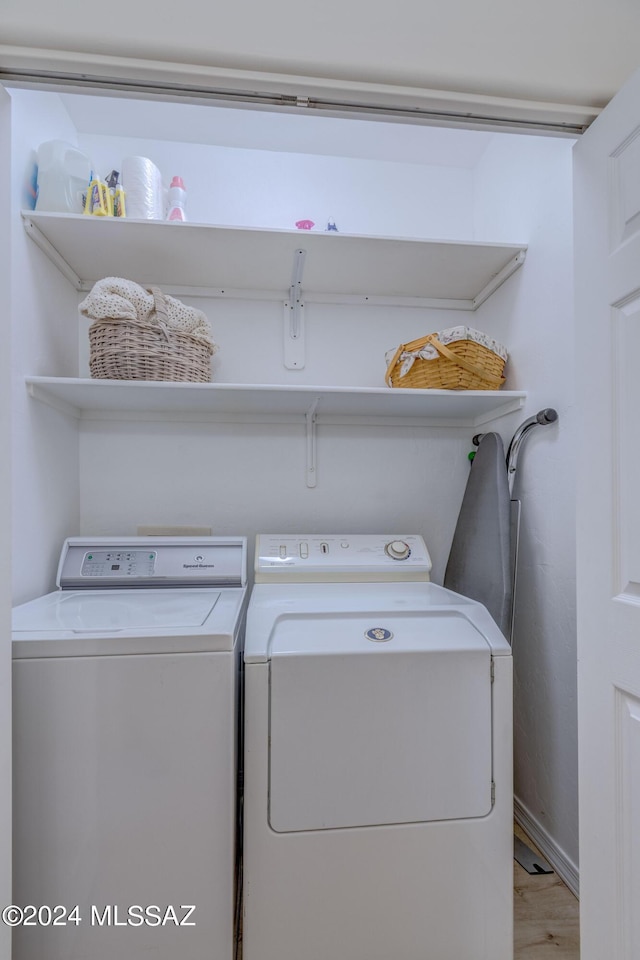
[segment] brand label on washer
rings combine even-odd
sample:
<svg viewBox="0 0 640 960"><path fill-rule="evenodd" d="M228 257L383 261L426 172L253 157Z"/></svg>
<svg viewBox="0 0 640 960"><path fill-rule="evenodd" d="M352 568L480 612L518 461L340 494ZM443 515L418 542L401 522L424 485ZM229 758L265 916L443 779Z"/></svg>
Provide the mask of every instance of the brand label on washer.
<svg viewBox="0 0 640 960"><path fill-rule="evenodd" d="M369 629L365 633L365 637L370 640L376 642L382 642L390 640L393 636L393 634L389 629L378 627Z"/></svg>

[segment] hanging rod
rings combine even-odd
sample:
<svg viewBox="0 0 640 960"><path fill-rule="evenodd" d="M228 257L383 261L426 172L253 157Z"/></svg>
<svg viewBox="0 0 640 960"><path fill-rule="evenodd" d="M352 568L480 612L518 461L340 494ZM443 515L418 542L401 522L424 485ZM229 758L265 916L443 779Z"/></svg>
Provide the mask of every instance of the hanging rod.
<svg viewBox="0 0 640 960"><path fill-rule="evenodd" d="M383 120L464 128L531 131L571 137L579 137L600 112L599 108L468 94L461 95L419 88L401 88L377 84L361 84L344 81L337 87L317 78L248 72L239 70L219 71L161 61L144 61L128 58L77 54L0 45L4 62L0 69L0 82L10 85L42 89L60 87L70 92L95 92L105 95L132 95L142 98L219 104L223 106L252 106L289 112L316 113L330 116L369 117Z"/></svg>

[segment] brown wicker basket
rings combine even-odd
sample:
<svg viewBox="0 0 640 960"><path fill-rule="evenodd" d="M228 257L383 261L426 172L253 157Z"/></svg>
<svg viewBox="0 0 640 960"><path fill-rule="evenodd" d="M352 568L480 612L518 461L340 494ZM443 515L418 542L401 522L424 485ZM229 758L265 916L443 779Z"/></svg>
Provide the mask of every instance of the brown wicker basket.
<svg viewBox="0 0 640 960"><path fill-rule="evenodd" d="M465 390L496 390L506 381L502 375L505 363L503 358L486 347L470 339L458 340L444 346L433 333L427 336L399 346L387 369L385 380L390 387ZM411 367L405 374L401 376L402 354L420 351L426 344L431 344L439 354L438 358L428 359L416 357Z"/></svg>
<svg viewBox="0 0 640 960"><path fill-rule="evenodd" d="M89 328L90 348L90 373L92 378L100 379L211 382L211 357L214 349L211 344L189 334L171 329L167 324L167 306L162 292L156 288L150 288L154 298L154 310L146 322L127 319L115 319L107 318L94 321Z"/></svg>

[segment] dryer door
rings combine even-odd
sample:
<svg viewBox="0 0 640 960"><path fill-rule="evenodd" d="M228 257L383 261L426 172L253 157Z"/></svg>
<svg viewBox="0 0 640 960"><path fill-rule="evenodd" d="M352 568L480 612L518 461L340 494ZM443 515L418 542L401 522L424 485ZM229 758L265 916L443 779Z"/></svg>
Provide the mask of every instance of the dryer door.
<svg viewBox="0 0 640 960"><path fill-rule="evenodd" d="M271 643L270 732L270 827L283 832L482 817L490 813L492 772L490 650L485 640L463 615L452 611L362 618L362 615L284 617L276 623Z"/></svg>

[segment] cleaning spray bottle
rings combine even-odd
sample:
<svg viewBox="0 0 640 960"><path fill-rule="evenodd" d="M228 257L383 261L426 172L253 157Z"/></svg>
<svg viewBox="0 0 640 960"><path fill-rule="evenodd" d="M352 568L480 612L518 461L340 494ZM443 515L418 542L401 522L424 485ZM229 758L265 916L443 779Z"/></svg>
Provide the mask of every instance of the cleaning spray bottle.
<svg viewBox="0 0 640 960"><path fill-rule="evenodd" d="M172 221L187 221L185 210L186 202L186 192L182 178L178 176L174 176L171 182L168 193L169 208L167 216L167 220Z"/></svg>
<svg viewBox="0 0 640 960"><path fill-rule="evenodd" d="M119 181L120 176L119 171L112 170L106 180L109 191L110 215L116 217L126 217L125 198L125 193L123 188Z"/></svg>

